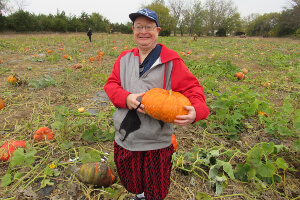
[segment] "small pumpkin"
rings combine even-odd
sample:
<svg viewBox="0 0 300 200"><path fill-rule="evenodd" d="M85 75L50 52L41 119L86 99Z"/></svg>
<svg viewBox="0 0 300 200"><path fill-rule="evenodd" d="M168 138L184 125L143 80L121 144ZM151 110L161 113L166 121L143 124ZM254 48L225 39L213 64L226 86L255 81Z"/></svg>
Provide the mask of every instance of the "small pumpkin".
<svg viewBox="0 0 300 200"><path fill-rule="evenodd" d="M167 90L159 88L153 88L146 92L144 96L142 98L141 103L145 106L144 109L145 112L152 117L158 120L161 120L168 123L174 123L174 121L177 115L187 115L188 111L184 109L184 106L191 106L189 99L182 94L178 92L175 92L171 90Z"/></svg>
<svg viewBox="0 0 300 200"><path fill-rule="evenodd" d="M66 60L69 56L68 55L64 55L64 57Z"/></svg>
<svg viewBox="0 0 300 200"><path fill-rule="evenodd" d="M8 78L8 82L11 82L9 83L14 84L18 82L18 78L14 75L10 75Z"/></svg>
<svg viewBox="0 0 300 200"><path fill-rule="evenodd" d="M0 148L0 159L4 161L8 161L9 159L13 154L13 153L16 149L21 147L26 148L26 141L22 140L18 140L20 141L10 141L3 144Z"/></svg>
<svg viewBox="0 0 300 200"><path fill-rule="evenodd" d="M96 58L97 62L98 61L102 60L102 55L97 55Z"/></svg>
<svg viewBox="0 0 300 200"><path fill-rule="evenodd" d="M91 163L86 163L82 165L79 171L79 178L82 182L100 187L107 187L114 183L116 179L116 178L112 169L105 163L98 162L95 162Z"/></svg>
<svg viewBox="0 0 300 200"><path fill-rule="evenodd" d="M245 78L245 75L243 73L239 72L238 71L235 75L236 78L237 76L237 79L242 80L246 79Z"/></svg>
<svg viewBox="0 0 300 200"><path fill-rule="evenodd" d="M94 57L90 57L90 61L91 63L95 61L95 58Z"/></svg>
<svg viewBox="0 0 300 200"><path fill-rule="evenodd" d="M73 68L78 69L82 68L82 65L80 64L75 64L74 63Z"/></svg>
<svg viewBox="0 0 300 200"><path fill-rule="evenodd" d="M79 49L79 52L83 52L83 49Z"/></svg>
<svg viewBox="0 0 300 200"><path fill-rule="evenodd" d="M243 70L242 68L242 71L245 75L248 74L248 70L244 68Z"/></svg>
<svg viewBox="0 0 300 200"><path fill-rule="evenodd" d="M51 54L52 52L52 50L47 50L47 53Z"/></svg>
<svg viewBox="0 0 300 200"><path fill-rule="evenodd" d="M4 108L5 106L5 104L3 100L1 98L0 101L0 110Z"/></svg>
<svg viewBox="0 0 300 200"><path fill-rule="evenodd" d="M41 127L35 132L35 136L34 134L33 139L36 141L48 140L52 140L53 139L55 134L54 134L50 128L46 127Z"/></svg>
<svg viewBox="0 0 300 200"><path fill-rule="evenodd" d="M175 152L177 149L177 141L175 136L173 133L172 138L172 142Z"/></svg>

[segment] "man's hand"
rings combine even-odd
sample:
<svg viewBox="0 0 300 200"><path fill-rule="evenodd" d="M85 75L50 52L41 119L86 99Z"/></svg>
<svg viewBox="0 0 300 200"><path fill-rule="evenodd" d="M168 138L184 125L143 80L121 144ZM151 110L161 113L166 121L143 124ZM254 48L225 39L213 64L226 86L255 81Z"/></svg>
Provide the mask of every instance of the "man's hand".
<svg viewBox="0 0 300 200"><path fill-rule="evenodd" d="M174 123L175 125L184 126L190 124L194 122L196 118L196 112L194 107L192 106L184 106L185 109L188 110L188 114L186 115L180 115L176 116L176 120L175 118Z"/></svg>
<svg viewBox="0 0 300 200"><path fill-rule="evenodd" d="M132 110L137 108L140 103L141 102L137 101L137 98L144 96L145 93L139 93L137 94L130 94L127 96L126 103L128 109ZM146 113L141 109L144 109L144 105L142 103L139 108L136 110L138 111L144 114Z"/></svg>

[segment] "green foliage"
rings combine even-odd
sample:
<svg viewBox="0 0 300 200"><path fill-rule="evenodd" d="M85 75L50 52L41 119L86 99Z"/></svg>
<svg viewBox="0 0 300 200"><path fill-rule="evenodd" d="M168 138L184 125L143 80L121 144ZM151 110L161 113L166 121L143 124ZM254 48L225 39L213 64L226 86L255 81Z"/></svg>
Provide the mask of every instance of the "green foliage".
<svg viewBox="0 0 300 200"><path fill-rule="evenodd" d="M244 85L242 86L233 86L230 88L228 88L228 91L221 94L215 93L217 98L211 105L211 109L217 114L209 116L209 119L213 121L212 126L214 128L218 128L222 130L224 135L226 135L234 139L238 139L238 133L244 132L244 125L242 120L250 116L254 116L259 110L265 110L269 107L269 103L265 100L264 96L251 90L249 86Z"/></svg>
<svg viewBox="0 0 300 200"><path fill-rule="evenodd" d="M45 75L41 77L36 79L30 80L28 84L29 87L32 87L36 89L45 88L49 86L57 84L56 83L56 82L52 77L48 75Z"/></svg>
<svg viewBox="0 0 300 200"><path fill-rule="evenodd" d="M236 178L244 182L250 182L256 189L260 190L266 188L266 183L274 183L274 181L279 182L281 181L281 177L277 173L279 168L286 170L288 166L284 159L276 156L276 154L284 147L281 145L276 145L272 142L268 143L262 143L250 149L247 153L246 163L242 164L242 163L238 164L234 172Z"/></svg>

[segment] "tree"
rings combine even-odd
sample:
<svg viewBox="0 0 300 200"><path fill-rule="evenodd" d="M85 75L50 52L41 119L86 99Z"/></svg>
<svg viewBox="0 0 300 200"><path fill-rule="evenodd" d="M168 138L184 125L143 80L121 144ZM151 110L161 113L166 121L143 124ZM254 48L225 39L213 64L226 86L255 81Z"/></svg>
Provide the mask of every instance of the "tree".
<svg viewBox="0 0 300 200"><path fill-rule="evenodd" d="M174 36L176 36L177 28L179 26L182 19L182 11L184 7L184 0L169 0L169 5L171 13L171 15L174 19L174 26L173 33L174 31Z"/></svg>
<svg viewBox="0 0 300 200"><path fill-rule="evenodd" d="M286 8L282 13L279 19L278 26L278 36L281 36L295 34L297 29L300 28L300 0L291 0L290 3L291 7L290 8Z"/></svg>
<svg viewBox="0 0 300 200"><path fill-rule="evenodd" d="M206 25L208 33L214 35L215 31L221 28L225 28L226 30L226 24L225 24L227 19L232 17L236 14L238 13L237 8L232 1L232 0L227 1L223 0L207 0L205 6L206 7L205 16Z"/></svg>
<svg viewBox="0 0 300 200"><path fill-rule="evenodd" d="M164 5L164 1L162 0L157 0L152 3L144 7L156 12L158 16L159 21L159 25L162 29L160 32L160 36L170 36L171 32L172 29L173 31L174 25L174 19L170 14L170 10Z"/></svg>
<svg viewBox="0 0 300 200"><path fill-rule="evenodd" d="M194 0L190 2L184 11L184 18L182 23L186 26L189 34L191 36L195 34L197 34L199 37L202 32L203 26L203 10L201 4L202 3L198 0Z"/></svg>
<svg viewBox="0 0 300 200"><path fill-rule="evenodd" d="M12 7L10 6L9 5L10 1L8 0L0 0L0 15L5 15L3 14L8 13L12 11Z"/></svg>
<svg viewBox="0 0 300 200"><path fill-rule="evenodd" d="M253 36L258 36L267 35L276 36L276 29L278 24L278 20L280 16L280 14L278 13L268 13L270 14L265 14L258 17L252 22L249 25L247 29L247 34Z"/></svg>

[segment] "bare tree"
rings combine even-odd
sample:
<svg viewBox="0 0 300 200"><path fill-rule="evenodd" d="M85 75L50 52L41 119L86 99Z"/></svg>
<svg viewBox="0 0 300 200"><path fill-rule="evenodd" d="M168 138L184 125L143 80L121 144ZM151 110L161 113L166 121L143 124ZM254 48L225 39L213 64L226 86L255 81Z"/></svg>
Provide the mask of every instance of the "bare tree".
<svg viewBox="0 0 300 200"><path fill-rule="evenodd" d="M15 0L15 2L17 6L18 10L24 10L25 8L26 7L30 5L27 3L27 0Z"/></svg>
<svg viewBox="0 0 300 200"><path fill-rule="evenodd" d="M184 0L169 0L169 7L171 11L171 15L174 17L175 21L175 26L173 32L174 32L174 36L176 36L176 32L177 28L179 25L182 18L182 12L184 4Z"/></svg>
<svg viewBox="0 0 300 200"><path fill-rule="evenodd" d="M12 7L9 5L10 1L8 0L0 0L0 15L3 15L4 13L8 13L12 11Z"/></svg>

